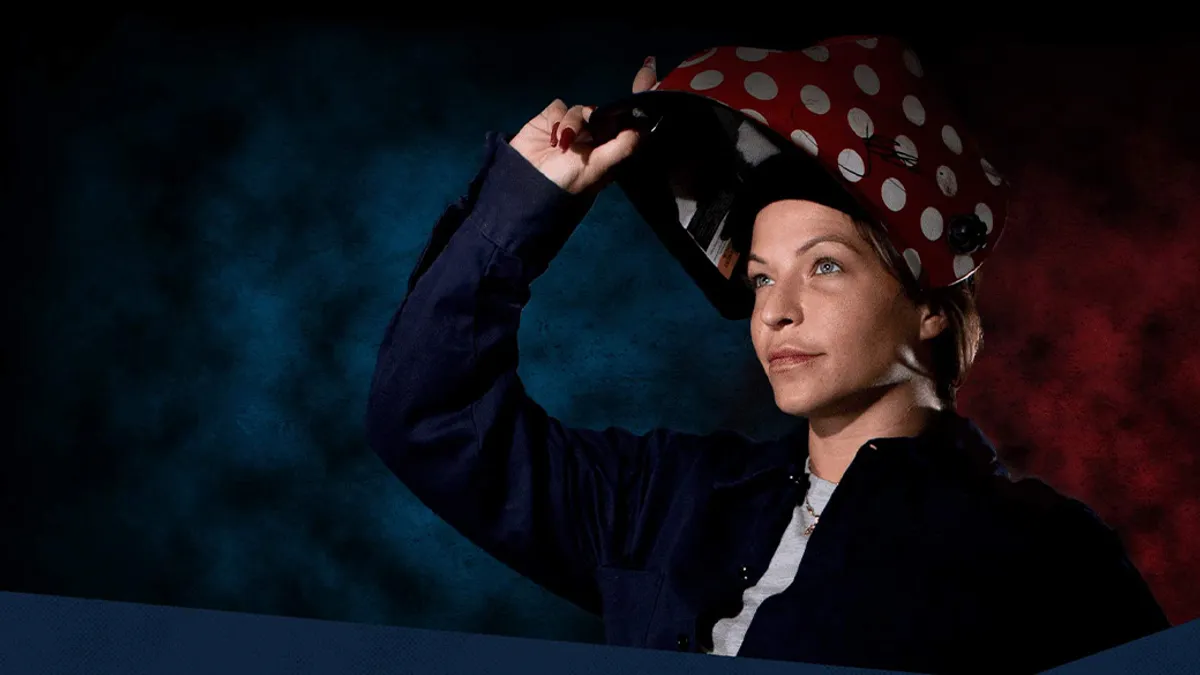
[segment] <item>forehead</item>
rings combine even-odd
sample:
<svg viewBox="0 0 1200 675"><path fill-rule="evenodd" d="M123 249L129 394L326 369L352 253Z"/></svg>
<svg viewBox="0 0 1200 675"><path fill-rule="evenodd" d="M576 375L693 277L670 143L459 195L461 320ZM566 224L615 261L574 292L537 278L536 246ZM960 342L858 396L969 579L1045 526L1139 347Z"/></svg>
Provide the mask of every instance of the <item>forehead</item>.
<svg viewBox="0 0 1200 675"><path fill-rule="evenodd" d="M850 216L843 212L814 202L802 200L781 200L769 204L758 212L753 226L753 244L771 246L779 244L797 244L812 237L829 234L840 235L853 241L858 239L856 228Z"/></svg>

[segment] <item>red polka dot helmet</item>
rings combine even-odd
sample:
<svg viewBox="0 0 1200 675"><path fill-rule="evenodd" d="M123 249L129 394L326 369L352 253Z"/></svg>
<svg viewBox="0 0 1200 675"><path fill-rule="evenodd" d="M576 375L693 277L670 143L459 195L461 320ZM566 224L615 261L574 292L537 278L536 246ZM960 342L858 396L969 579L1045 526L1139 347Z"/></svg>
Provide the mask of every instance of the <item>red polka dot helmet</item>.
<svg viewBox="0 0 1200 675"><path fill-rule="evenodd" d="M592 114L588 129L601 143L623 128L642 128L644 143L614 172L617 184L722 315L733 320L750 316L754 295L740 279L754 216L765 203L783 198L810 199L880 224L923 289L947 286L967 280L988 256L1004 230L1010 186L975 143L925 72L917 55L899 40L882 35L831 38L799 51L786 51L741 47L715 47L689 57L667 75L652 89L600 107Z"/></svg>

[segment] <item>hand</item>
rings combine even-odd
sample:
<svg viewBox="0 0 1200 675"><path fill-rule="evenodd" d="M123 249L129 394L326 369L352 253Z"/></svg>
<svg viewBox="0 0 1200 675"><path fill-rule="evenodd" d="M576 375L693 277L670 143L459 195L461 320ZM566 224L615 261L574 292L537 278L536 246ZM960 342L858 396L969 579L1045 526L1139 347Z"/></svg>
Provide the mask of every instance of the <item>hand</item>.
<svg viewBox="0 0 1200 675"><path fill-rule="evenodd" d="M596 107L578 105L568 108L561 99L555 99L549 106L525 125L509 144L547 177L560 187L573 194L598 191L611 180L610 170L634 152L639 141L639 133L633 130L624 130L609 142L596 146L588 133L581 129ZM651 56L635 75L631 91L638 93L648 90L658 82L654 60Z"/></svg>

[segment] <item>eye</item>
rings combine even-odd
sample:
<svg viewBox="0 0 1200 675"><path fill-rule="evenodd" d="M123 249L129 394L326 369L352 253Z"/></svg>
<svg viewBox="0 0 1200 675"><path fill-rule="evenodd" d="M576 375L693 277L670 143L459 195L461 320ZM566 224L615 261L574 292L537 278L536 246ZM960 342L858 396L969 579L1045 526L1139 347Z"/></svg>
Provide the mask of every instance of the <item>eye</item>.
<svg viewBox="0 0 1200 675"><path fill-rule="evenodd" d="M758 274L747 277L743 280L747 288L751 290L756 290L764 285L765 281L766 283L770 279L763 274Z"/></svg>
<svg viewBox="0 0 1200 675"><path fill-rule="evenodd" d="M815 272L819 275L827 275L841 270L840 264L831 258L824 257L817 260L814 265Z"/></svg>

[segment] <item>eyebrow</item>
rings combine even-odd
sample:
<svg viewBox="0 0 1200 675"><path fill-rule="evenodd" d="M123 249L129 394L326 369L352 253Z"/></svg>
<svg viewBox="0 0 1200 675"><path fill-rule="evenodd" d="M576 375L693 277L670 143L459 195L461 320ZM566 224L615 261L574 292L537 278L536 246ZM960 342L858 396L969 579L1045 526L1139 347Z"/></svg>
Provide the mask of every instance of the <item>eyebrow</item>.
<svg viewBox="0 0 1200 675"><path fill-rule="evenodd" d="M827 242L839 243L857 253L858 249L851 241L839 235L832 234L821 235L808 240L795 251L794 255L799 256L803 254L820 243ZM765 260L751 252L748 257L748 261L757 262L764 265L768 264Z"/></svg>

